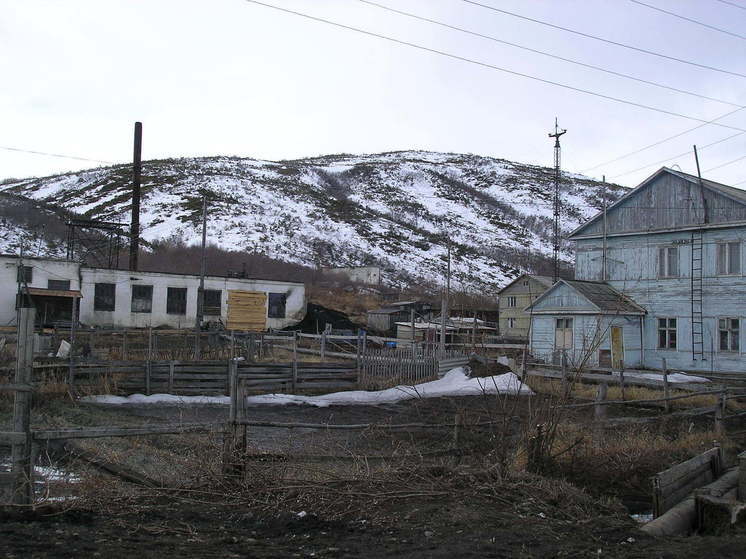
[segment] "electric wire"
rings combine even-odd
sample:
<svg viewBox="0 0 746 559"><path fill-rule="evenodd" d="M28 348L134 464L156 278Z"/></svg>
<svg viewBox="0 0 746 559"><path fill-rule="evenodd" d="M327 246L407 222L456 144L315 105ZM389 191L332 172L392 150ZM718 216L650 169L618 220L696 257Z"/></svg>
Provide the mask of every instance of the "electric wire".
<svg viewBox="0 0 746 559"><path fill-rule="evenodd" d="M326 24L413 48L482 67L547 84L627 105L694 121L713 125L746 133L745 129L672 111L589 90L509 69L426 46L344 24L338 22L255 0L245 0L245 2L265 7L304 18L310 20Z"/></svg>
<svg viewBox="0 0 746 559"><path fill-rule="evenodd" d="M523 45L498 38L494 36L481 33L416 14L391 7L369 0L357 0L357 1L380 9L467 34L551 58L623 78L671 91L741 108L746 108L741 104L716 98L648 80L599 66L564 57Z"/></svg>
<svg viewBox="0 0 746 559"><path fill-rule="evenodd" d="M521 19L580 36L635 51L654 56L705 69L744 78L746 78L746 74L720 68L687 60L627 44L558 25L512 12L472 0L461 0L461 1L475 6Z"/></svg>
<svg viewBox="0 0 746 559"><path fill-rule="evenodd" d="M744 10L746 10L746 6L742 6L733 2L726 0L715 0L717 1L730 6Z"/></svg>
<svg viewBox="0 0 746 559"><path fill-rule="evenodd" d="M652 148L687 134L738 112L743 109L739 108L724 114L707 123L703 123L663 139L615 158L582 170L579 172L583 173L614 163ZM723 139L722 141L741 135L743 133L739 133Z"/></svg>
<svg viewBox="0 0 746 559"><path fill-rule="evenodd" d="M653 162L642 166L635 169L611 176L610 179L614 179L628 175L645 169L654 166L671 161L671 160L693 154L693 150L688 150L688 151ZM743 133L738 133L702 146L697 147L700 151L721 143L741 135Z"/></svg>
<svg viewBox="0 0 746 559"><path fill-rule="evenodd" d="M648 4L639 0L629 0L630 2L668 15L712 30L738 38L746 40L746 36L735 33L722 28L717 27L686 16L681 15L650 4Z"/></svg>
<svg viewBox="0 0 746 559"><path fill-rule="evenodd" d="M32 154L67 159L99 163L107 165L117 165L118 163L102 160L88 158L76 156L53 153L18 148L6 146L0 146L0 149L16 152Z"/></svg>
<svg viewBox="0 0 746 559"><path fill-rule="evenodd" d="M744 155L737 158L727 162L721 164L711 168L707 169L702 172L709 172L728 166L732 164L740 161L746 159L746 155Z"/></svg>

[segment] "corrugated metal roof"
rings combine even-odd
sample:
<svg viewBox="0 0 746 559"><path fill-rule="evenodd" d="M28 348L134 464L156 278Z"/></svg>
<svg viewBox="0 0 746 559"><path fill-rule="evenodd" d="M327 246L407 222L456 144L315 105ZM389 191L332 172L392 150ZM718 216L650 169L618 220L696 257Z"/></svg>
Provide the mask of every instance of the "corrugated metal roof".
<svg viewBox="0 0 746 559"><path fill-rule="evenodd" d="M574 280L561 280L577 291L603 312L617 312L621 314L628 313L646 313L644 309L606 283Z"/></svg>

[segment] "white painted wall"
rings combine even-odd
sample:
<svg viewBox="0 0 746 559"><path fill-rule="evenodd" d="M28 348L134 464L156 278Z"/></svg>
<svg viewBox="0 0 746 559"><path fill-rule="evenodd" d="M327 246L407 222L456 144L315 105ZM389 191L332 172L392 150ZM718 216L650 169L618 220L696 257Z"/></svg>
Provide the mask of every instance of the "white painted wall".
<svg viewBox="0 0 746 559"><path fill-rule="evenodd" d="M167 326L175 328L193 327L196 317L199 276L91 268L82 267L81 271L83 279L80 321L85 324L90 324L121 327L148 327ZM302 319L305 313L305 288L303 284L278 281L228 278L205 276L205 290L221 290L221 321L227 323L227 310L228 290L244 290L286 294L286 318L267 318L267 328L282 328L296 323ZM134 284L153 286L152 313L131 313L132 288ZM94 309L95 283L115 283L115 311L98 311ZM187 288L187 307L184 315L167 314L167 291L168 287ZM205 317L214 320L218 317Z"/></svg>
<svg viewBox="0 0 746 559"><path fill-rule="evenodd" d="M44 259L25 258L24 265L33 267L33 277L29 287L48 288L48 279L70 280L70 289L82 291L79 320L87 325L114 327L130 327L167 326L175 328L193 327L195 322L199 276L81 267L77 262ZM228 290L244 290L271 293L284 293L286 297L286 312L284 318L267 318L267 328L282 328L298 323L305 314L305 286L301 283L266 280L229 278L205 276L205 289L221 290L221 320L226 324ZM15 301L17 290L17 269L19 262L18 257L0 256L0 325L14 325L16 321ZM152 313L131 313L132 288L134 284L153 286ZM95 283L115 283L115 310L110 312L94 310ZM187 287L187 308L185 315L174 315L166 313L167 287ZM205 320L214 320L218 318L208 316Z"/></svg>
<svg viewBox="0 0 746 559"><path fill-rule="evenodd" d="M30 287L47 289L49 280L70 280L70 290L80 290L79 275L79 263L70 261L35 258L23 258L23 265L32 267L32 281L27 285ZM11 256L0 256L0 325L16 325L16 297L18 289L17 278L17 271L19 264L19 258Z"/></svg>
<svg viewBox="0 0 746 559"><path fill-rule="evenodd" d="M333 273L338 273L346 276L350 281L367 284L368 285L380 285L382 277L381 276L381 268L376 266L367 266L365 267L348 267L326 268L324 270Z"/></svg>

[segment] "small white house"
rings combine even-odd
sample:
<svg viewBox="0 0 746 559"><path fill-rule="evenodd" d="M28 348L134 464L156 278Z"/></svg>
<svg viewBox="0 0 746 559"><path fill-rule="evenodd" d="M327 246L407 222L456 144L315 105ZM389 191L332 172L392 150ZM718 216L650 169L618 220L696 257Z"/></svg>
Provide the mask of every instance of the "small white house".
<svg viewBox="0 0 746 559"><path fill-rule="evenodd" d="M0 324L13 325L16 319L16 301L20 285L31 297L37 309L37 320L44 324L71 321L73 301L78 301L78 317L81 324L92 326L129 328L165 326L175 328L193 327L196 320L199 276L173 273L146 272L85 267L74 261L33 258L20 259L15 256L0 256ZM229 328L239 330L262 330L287 327L300 321L305 313L305 287L303 283L271 280L230 278L206 275L204 283L204 322L221 322Z"/></svg>

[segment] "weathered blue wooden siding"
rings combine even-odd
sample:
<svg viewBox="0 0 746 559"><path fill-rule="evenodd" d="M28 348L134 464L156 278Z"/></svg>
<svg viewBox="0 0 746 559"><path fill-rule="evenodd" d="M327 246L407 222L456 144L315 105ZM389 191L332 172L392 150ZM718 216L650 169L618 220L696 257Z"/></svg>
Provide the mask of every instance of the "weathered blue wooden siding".
<svg viewBox="0 0 746 559"><path fill-rule="evenodd" d="M669 367L693 370L712 370L746 372L746 333L746 274L746 226L731 226L726 228L711 227L703 231L703 322L705 359L694 359L692 354L691 317L691 275L692 235L690 231L667 232L638 235L610 236L607 240L607 283L646 309L648 313L644 321L644 367L660 367L664 356ZM577 239L576 278L583 280L601 280L602 239ZM740 242L740 273L736 275L717 275L716 245L723 242ZM718 351L718 318L739 318L741 322L738 352ZM658 278L658 248L676 245L679 255L679 278ZM657 318L677 318L677 350L658 349Z"/></svg>

